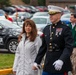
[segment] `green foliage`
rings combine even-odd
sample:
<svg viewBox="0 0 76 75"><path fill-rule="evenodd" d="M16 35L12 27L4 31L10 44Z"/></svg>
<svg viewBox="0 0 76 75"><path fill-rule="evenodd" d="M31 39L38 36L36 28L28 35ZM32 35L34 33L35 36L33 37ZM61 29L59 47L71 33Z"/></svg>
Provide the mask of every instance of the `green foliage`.
<svg viewBox="0 0 76 75"><path fill-rule="evenodd" d="M29 4L30 2L30 0L22 0L25 4Z"/></svg>
<svg viewBox="0 0 76 75"><path fill-rule="evenodd" d="M46 2L46 0L38 0L38 5L43 6L47 5L45 4Z"/></svg>
<svg viewBox="0 0 76 75"><path fill-rule="evenodd" d="M14 60L14 54L0 54L0 69L12 68Z"/></svg>
<svg viewBox="0 0 76 75"><path fill-rule="evenodd" d="M0 0L0 7L8 6L11 5L10 0Z"/></svg>

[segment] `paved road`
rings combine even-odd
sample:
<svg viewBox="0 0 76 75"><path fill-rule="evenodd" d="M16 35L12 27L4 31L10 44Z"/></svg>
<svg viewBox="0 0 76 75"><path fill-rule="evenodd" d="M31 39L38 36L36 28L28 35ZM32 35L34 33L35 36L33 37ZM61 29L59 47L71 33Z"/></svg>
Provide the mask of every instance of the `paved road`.
<svg viewBox="0 0 76 75"><path fill-rule="evenodd" d="M7 51L9 50L5 49L0 49L0 53L7 53L11 53Z"/></svg>
<svg viewBox="0 0 76 75"><path fill-rule="evenodd" d="M71 72L68 72L68 75L72 75ZM37 75L41 75L41 73L40 73ZM14 75L12 74L7 74L10 75Z"/></svg>
<svg viewBox="0 0 76 75"><path fill-rule="evenodd" d="M0 49L0 51L9 51L6 49Z"/></svg>

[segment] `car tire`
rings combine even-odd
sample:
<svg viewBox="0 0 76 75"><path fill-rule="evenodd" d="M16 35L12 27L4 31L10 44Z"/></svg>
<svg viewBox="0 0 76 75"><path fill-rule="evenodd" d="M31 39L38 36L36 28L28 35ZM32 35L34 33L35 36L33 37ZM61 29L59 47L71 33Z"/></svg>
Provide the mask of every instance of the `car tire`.
<svg viewBox="0 0 76 75"><path fill-rule="evenodd" d="M7 47L8 51L12 53L15 53L16 49L18 45L18 40L16 39L12 39L8 42Z"/></svg>

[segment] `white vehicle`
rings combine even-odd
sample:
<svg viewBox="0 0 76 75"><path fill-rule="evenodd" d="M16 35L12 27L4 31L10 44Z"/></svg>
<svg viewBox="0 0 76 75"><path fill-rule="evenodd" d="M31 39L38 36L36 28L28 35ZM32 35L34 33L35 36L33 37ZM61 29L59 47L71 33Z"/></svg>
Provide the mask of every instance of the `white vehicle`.
<svg viewBox="0 0 76 75"><path fill-rule="evenodd" d="M70 22L70 18L71 14L69 13L67 14L62 15L61 20L62 21L66 23L68 25Z"/></svg>
<svg viewBox="0 0 76 75"><path fill-rule="evenodd" d="M49 16L34 16L30 19L34 21L38 29L38 30L42 31L44 27L50 24L51 24L51 22L49 18Z"/></svg>
<svg viewBox="0 0 76 75"><path fill-rule="evenodd" d="M33 16L49 16L48 12L35 12L37 13L33 14Z"/></svg>

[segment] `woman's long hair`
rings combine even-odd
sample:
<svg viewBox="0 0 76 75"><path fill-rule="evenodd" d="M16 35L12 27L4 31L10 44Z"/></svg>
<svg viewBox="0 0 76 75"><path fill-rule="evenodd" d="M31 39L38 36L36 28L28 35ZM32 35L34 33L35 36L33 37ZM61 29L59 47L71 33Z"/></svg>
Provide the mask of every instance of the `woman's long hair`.
<svg viewBox="0 0 76 75"><path fill-rule="evenodd" d="M32 29L32 30L30 34L30 41L34 41L37 35L37 29L35 24L32 20L28 19L24 21L23 25L22 32L19 37L19 39L20 41L22 37L20 36L24 33L27 34L25 30L25 25L30 25Z"/></svg>

